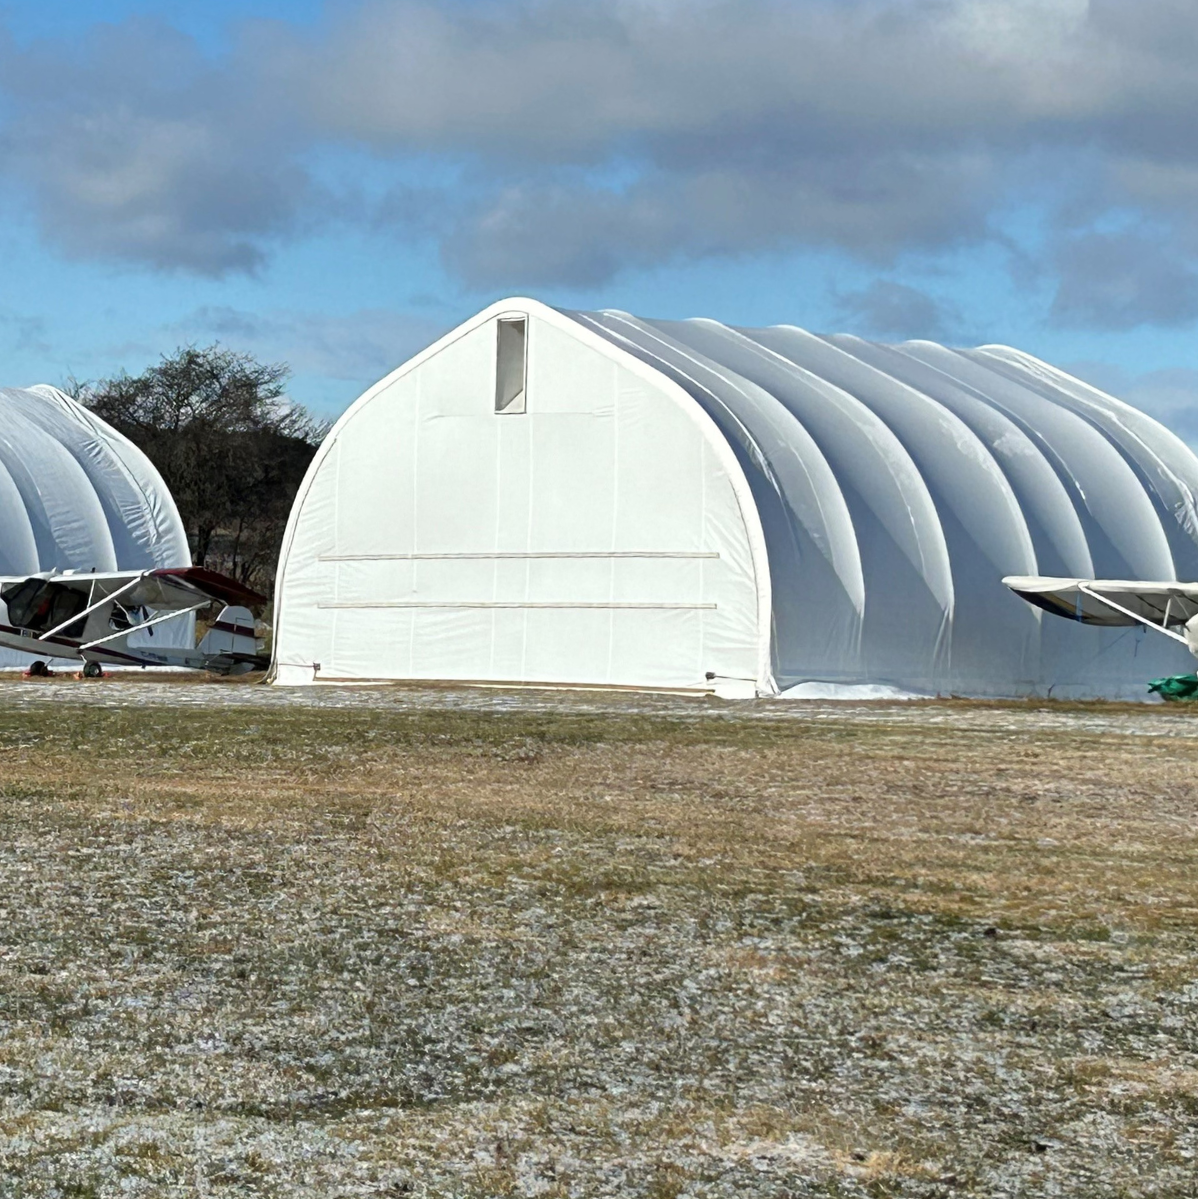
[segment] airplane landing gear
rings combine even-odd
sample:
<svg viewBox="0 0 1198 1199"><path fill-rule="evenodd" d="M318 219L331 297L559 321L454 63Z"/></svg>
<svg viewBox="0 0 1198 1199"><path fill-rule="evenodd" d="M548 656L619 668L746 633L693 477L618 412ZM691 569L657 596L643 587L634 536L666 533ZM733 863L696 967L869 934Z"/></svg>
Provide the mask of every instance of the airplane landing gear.
<svg viewBox="0 0 1198 1199"><path fill-rule="evenodd" d="M100 663L95 661L86 661L83 667L82 674L83 679L96 679L104 677Z"/></svg>

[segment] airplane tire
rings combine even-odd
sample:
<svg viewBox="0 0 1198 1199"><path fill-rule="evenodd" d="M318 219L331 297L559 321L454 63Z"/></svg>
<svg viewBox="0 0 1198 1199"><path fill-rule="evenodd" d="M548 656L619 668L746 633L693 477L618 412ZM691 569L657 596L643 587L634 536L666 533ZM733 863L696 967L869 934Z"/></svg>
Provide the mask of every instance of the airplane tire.
<svg viewBox="0 0 1198 1199"><path fill-rule="evenodd" d="M27 677L36 678L48 677L50 672L45 661L37 660L30 664L26 673Z"/></svg>
<svg viewBox="0 0 1198 1199"><path fill-rule="evenodd" d="M93 679L103 677L103 672L100 663L93 661L87 661L84 665L82 673L85 679Z"/></svg>

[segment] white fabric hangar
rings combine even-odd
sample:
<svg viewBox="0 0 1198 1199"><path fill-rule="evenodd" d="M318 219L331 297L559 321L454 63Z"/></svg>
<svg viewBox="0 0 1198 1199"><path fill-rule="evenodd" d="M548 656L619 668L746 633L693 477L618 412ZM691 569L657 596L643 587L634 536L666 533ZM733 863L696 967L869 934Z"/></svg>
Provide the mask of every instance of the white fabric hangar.
<svg viewBox="0 0 1198 1199"><path fill-rule="evenodd" d="M954 351L926 341L884 346L847 336L815 336L791 325L744 331L707 320L648 321L620 312L562 312L528 299L508 299L482 311L371 388L336 422L295 499L276 583L274 678L284 685L339 680L406 679L682 689L745 696L776 693L809 682L985 696L1134 696L1156 675L1193 669L1185 650L1132 629L1097 630L1042 616L1001 585L1004 574L1198 580L1198 458L1179 438L1136 409L1028 355L1000 346Z"/></svg>
<svg viewBox="0 0 1198 1199"><path fill-rule="evenodd" d="M155 467L135 445L71 398L51 386L38 386L27 389L0 389L0 576L17 576L73 570L80 572L187 566L191 563L186 534L173 498ZM153 630L158 642L181 645L194 638L194 620L169 621ZM0 666L24 665L32 658L0 649Z"/></svg>

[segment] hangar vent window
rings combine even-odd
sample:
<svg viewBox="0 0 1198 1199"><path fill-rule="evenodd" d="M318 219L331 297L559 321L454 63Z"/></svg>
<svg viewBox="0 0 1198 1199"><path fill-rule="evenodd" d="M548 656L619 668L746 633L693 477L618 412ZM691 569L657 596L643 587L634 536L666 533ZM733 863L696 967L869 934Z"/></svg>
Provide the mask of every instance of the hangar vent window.
<svg viewBox="0 0 1198 1199"><path fill-rule="evenodd" d="M514 318L498 320L495 407L496 413L524 413L526 409L526 318Z"/></svg>

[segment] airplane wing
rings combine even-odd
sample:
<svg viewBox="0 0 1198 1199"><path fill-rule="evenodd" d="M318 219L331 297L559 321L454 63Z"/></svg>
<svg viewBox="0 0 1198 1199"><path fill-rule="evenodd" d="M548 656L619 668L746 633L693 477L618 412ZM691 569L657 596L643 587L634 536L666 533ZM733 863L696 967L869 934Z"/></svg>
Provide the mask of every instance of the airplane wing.
<svg viewBox="0 0 1198 1199"><path fill-rule="evenodd" d="M1198 583L1156 582L1008 576L1001 581L1025 600L1051 613L1086 624L1104 626L1126 626L1145 624L1165 631L1174 626L1183 625L1198 613Z"/></svg>
<svg viewBox="0 0 1198 1199"><path fill-rule="evenodd" d="M190 607L203 599L217 601L223 604L251 608L260 607L268 602L267 598L231 578L200 567L192 566L181 568L157 569L149 572L139 585L130 592L130 603L162 610Z"/></svg>
<svg viewBox="0 0 1198 1199"><path fill-rule="evenodd" d="M48 595L63 589L85 595L89 605L110 598L119 598L123 606L152 608L163 612L191 608L206 600L253 609L267 603L267 598L231 578L200 567L193 566L180 568L163 568L140 571L88 572L71 571L22 577L0 578L0 595L16 597L19 591Z"/></svg>

